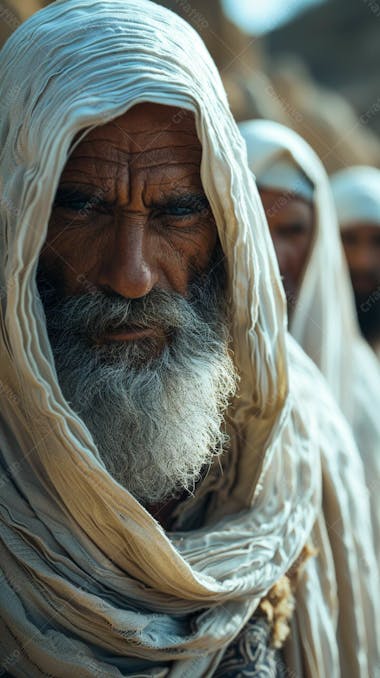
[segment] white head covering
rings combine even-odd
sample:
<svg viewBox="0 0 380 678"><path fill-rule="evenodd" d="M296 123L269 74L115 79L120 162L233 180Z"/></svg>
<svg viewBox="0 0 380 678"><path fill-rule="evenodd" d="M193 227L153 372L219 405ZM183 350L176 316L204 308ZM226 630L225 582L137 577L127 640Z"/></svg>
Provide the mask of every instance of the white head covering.
<svg viewBox="0 0 380 678"><path fill-rule="evenodd" d="M273 164L263 169L258 178L258 186L264 188L278 190L289 195L293 194L300 197L309 202L313 200L314 187L303 172L294 162L291 158L284 157Z"/></svg>
<svg viewBox="0 0 380 678"><path fill-rule="evenodd" d="M327 175L318 157L305 141L295 132L277 123L262 120L242 123L240 129L246 141L249 163L260 186L262 174L289 157L307 177L314 187L315 233L311 251L293 313L290 325L291 333L324 374L334 395L353 428L356 440L364 460L368 483L372 491L373 503L373 517L379 556L380 552L380 510L378 504L380 485L380 372L376 359L361 337L357 323L351 285L340 241L338 226ZM287 191L286 183L278 188Z"/></svg>
<svg viewBox="0 0 380 678"><path fill-rule="evenodd" d="M259 185L263 174L285 159L298 167L314 186L315 230L314 241L291 320L290 329L292 334L324 374L334 395L346 414L352 413L352 396L347 391L347 382L351 383L351 370L342 347L353 342L358 336L351 289L347 275L346 265L340 244L333 204L325 170L313 150L297 133L278 123L258 120L243 123L239 126L247 145L249 163ZM287 192L287 186L283 185L280 189ZM295 185L293 190L298 193Z"/></svg>
<svg viewBox="0 0 380 678"><path fill-rule="evenodd" d="M3 484L0 502L3 582L0 591L1 628L0 650L17 675L140 676L190 676L211 675L225 648L253 614L262 595L285 573L303 548L317 517L320 531L321 459L335 464L332 448L340 451L343 466L331 481L329 524L339 517L344 542L336 548L327 538L321 548L323 563L313 562L299 607L305 610L305 631L301 632L308 665L316 664L323 675L339 676L338 644L335 635L336 605L333 553L345 584L346 635L338 634L339 647L347 650L353 677L362 676L378 659L375 645L376 623L369 597L379 586L368 528L368 500L362 491L358 507L347 499L361 487L362 471L354 445L312 366L292 343L286 351L284 299L275 258L259 197L244 157L244 146L231 116L218 74L199 36L174 14L145 0L58 0L23 24L8 41L0 55L1 110L0 115L0 175L2 190L0 229L0 282L3 292L0 322L1 364L0 456ZM144 100L193 110L203 151L201 178L214 214L228 265L235 361L242 378L239 399L231 417L231 451L226 455L224 476L217 481L211 476L201 485L200 494L210 491L212 499L203 529L167 534L147 511L107 473L88 430L66 402L58 384L35 275L55 192L75 135L109 121ZM317 411L307 398L311 383L319 389L321 408ZM366 575L360 574L359 564L365 553L367 561ZM288 382L288 350L292 367ZM188 510L199 502L197 493Z"/></svg>
<svg viewBox="0 0 380 678"><path fill-rule="evenodd" d="M340 228L343 229L354 223L359 224L368 224L380 226L380 170L376 168L368 166L353 166L335 173L331 178L331 185L337 211Z"/></svg>

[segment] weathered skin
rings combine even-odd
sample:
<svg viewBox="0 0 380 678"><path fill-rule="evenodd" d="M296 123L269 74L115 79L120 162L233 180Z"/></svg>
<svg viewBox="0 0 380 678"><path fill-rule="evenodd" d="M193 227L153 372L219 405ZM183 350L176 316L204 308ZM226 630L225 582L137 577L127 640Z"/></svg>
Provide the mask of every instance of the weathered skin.
<svg viewBox="0 0 380 678"><path fill-rule="evenodd" d="M186 296L195 273L207 272L218 240L216 225L201 183L200 168L202 149L196 133L193 115L180 109L148 103L135 106L122 116L91 131L72 153L61 176L49 225L47 238L40 257L40 267L63 296L78 295L96 289L130 299L143 297L156 287ZM151 334L160 343L168 340L157 328L150 330L124 326L101 341L137 341ZM164 526L177 498L148 508Z"/></svg>
<svg viewBox="0 0 380 678"><path fill-rule="evenodd" d="M203 190L200 176L201 146L196 134L194 119L191 113L167 106L145 103L136 106L119 118L91 131L72 153L62 174L40 262L61 286L65 295L81 294L90 284L104 291L112 291L127 298L139 298L149 293L155 286L185 295L194 273L206 271L217 241L216 225Z"/></svg>

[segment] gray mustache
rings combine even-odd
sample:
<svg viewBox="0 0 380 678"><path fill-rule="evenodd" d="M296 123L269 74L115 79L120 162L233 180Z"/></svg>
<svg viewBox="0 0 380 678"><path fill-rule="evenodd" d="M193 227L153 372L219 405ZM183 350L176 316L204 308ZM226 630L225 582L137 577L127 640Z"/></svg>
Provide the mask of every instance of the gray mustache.
<svg viewBox="0 0 380 678"><path fill-rule="evenodd" d="M125 299L121 297L109 296L101 291L67 298L55 305L55 312L49 318L49 332L61 332L67 329L70 333L97 338L125 327L133 327L137 329L159 328L166 333L170 333L177 329L189 329L199 316L195 308L189 301L178 294L167 292L163 290L152 290L149 294L140 299Z"/></svg>

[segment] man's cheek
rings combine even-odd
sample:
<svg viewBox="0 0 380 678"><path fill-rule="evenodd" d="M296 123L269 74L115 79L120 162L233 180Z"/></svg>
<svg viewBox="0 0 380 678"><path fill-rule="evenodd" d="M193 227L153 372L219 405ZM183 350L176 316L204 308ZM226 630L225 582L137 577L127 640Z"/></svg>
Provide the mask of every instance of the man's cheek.
<svg viewBox="0 0 380 678"><path fill-rule="evenodd" d="M97 259L96 252L86 239L78 237L66 235L65 239L61 238L53 239L45 245L41 254L41 263L51 276L56 277L63 281L65 295L81 293L83 288L84 283L88 284L92 277L92 272L96 267Z"/></svg>

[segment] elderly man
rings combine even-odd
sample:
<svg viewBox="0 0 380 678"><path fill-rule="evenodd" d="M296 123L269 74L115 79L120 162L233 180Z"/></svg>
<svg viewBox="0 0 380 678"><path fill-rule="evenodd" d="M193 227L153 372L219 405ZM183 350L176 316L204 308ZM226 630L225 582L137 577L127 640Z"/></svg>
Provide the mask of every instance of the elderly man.
<svg viewBox="0 0 380 678"><path fill-rule="evenodd" d="M74 150L62 174L52 210L47 238L40 257L39 285L60 384L68 401L88 426L111 474L144 503L160 502L180 489L192 490L201 470L224 445L220 419L230 396L235 392L235 371L228 350L224 293L225 277L214 220L200 180L201 149L192 114L158 104L139 104L123 115L91 131ZM159 506L159 517L162 522L166 508Z"/></svg>
<svg viewBox="0 0 380 678"><path fill-rule="evenodd" d="M0 517L2 585L0 589L0 653L3 672L16 676L235 676L263 672L273 677L289 669L312 676L368 676L379 664L377 601L379 586L362 464L349 432L316 369L285 332L284 298L263 211L218 74L200 38L177 16L145 0L59 0L27 21L4 46L0 60L3 107L0 119L1 155L1 389L0 454L2 487ZM289 622L293 633L281 651Z"/></svg>
<svg viewBox="0 0 380 678"><path fill-rule="evenodd" d="M374 167L356 166L341 171L332 176L331 183L339 220L342 240L350 273L355 296L357 314L362 334L380 358L380 170Z"/></svg>

